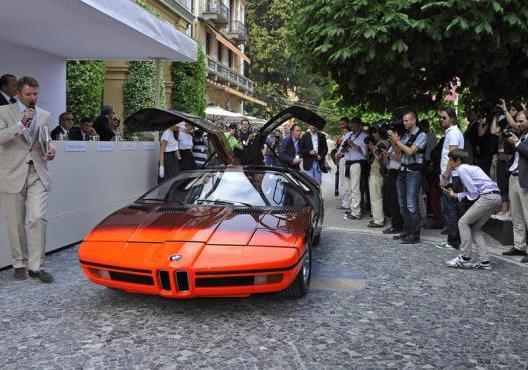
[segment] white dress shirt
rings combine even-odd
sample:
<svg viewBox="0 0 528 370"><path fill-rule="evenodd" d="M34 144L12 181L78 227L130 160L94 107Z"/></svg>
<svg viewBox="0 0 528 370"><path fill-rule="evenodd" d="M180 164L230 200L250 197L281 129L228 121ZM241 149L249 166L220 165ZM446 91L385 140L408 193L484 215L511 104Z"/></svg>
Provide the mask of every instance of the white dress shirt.
<svg viewBox="0 0 528 370"><path fill-rule="evenodd" d="M512 164L509 169L510 172L514 173L518 172L519 156L519 152L517 151L516 150L514 160ZM516 147L528 137L528 133L524 133L526 134L523 134L515 146Z"/></svg>
<svg viewBox="0 0 528 370"><path fill-rule="evenodd" d="M161 139L159 140L162 141L166 141L167 143L164 152L173 152L179 149L178 141L176 139L173 131L169 129L168 129L163 132Z"/></svg>
<svg viewBox="0 0 528 370"><path fill-rule="evenodd" d="M311 138L313 149L314 150L317 152L318 152L318 136L317 132L315 133L310 132Z"/></svg>

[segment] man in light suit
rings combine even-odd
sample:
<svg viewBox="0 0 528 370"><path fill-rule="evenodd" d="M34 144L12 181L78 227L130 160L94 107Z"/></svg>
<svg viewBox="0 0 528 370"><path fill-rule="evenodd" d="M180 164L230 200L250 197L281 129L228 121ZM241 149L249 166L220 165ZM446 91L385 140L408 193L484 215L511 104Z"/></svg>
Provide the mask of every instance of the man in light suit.
<svg viewBox="0 0 528 370"><path fill-rule="evenodd" d="M39 87L38 83L34 78L25 76L18 81L18 102L0 107L0 199L2 203L11 249L15 278L22 280L27 278L28 268L30 277L36 278L45 283L52 283L53 277L41 267L44 261L46 240L46 205L51 182L50 175L47 166L47 161L53 159L55 155L55 150L51 148L45 153L39 141L39 133L45 125L49 130L50 118L50 113L39 108L35 107L38 99ZM26 212L29 220L29 226L26 234L25 226Z"/></svg>
<svg viewBox="0 0 528 370"><path fill-rule="evenodd" d="M280 145L279 152L279 157L280 165L291 168L295 169L300 170L301 157L300 138L302 133L301 128L298 124L293 124L290 130L290 135L286 136Z"/></svg>

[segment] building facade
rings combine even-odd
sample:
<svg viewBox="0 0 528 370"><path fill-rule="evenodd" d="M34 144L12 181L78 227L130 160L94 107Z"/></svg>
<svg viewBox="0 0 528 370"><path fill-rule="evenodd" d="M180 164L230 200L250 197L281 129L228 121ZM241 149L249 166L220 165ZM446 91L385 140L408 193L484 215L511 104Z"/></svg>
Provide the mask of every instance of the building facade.
<svg viewBox="0 0 528 370"><path fill-rule="evenodd" d="M206 92L206 104L211 105L216 105L228 110L242 113L244 108L244 102L252 102L257 104L266 105L265 103L253 97L253 82L244 76L245 64L249 64L250 60L244 53L244 45L247 40L248 34L245 25L245 0L138 0L137 3L148 8L180 31L195 39L203 49L206 56L207 83ZM103 95L104 104L112 105L119 116L123 114L123 86L128 76L129 63L125 61L107 61ZM171 95L174 86L170 74L170 62L160 62L161 70L164 75L166 106L170 107Z"/></svg>

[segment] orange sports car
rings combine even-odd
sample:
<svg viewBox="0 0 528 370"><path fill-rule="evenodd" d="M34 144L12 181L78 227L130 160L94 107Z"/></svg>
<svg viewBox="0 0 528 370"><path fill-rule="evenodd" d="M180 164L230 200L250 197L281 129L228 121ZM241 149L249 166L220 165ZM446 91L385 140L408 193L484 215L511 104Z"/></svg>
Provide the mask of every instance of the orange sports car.
<svg viewBox="0 0 528 370"><path fill-rule="evenodd" d="M280 167L265 167L260 165L262 145L268 133L289 118L296 117L323 128L325 121L313 113L298 107L291 107L275 117L255 134L253 151L249 155L253 162L242 166L219 165L181 173L155 187L132 204L115 212L100 223L84 239L79 250L79 257L83 272L89 280L95 283L129 292L159 295L170 298L188 298L202 296L247 296L252 294L283 291L290 296L303 296L309 287L311 275L312 246L319 241L324 214L320 189L312 180L299 171ZM230 156L223 133L206 121L180 112L145 109L128 118L126 123L129 130L160 130L180 121L188 122L205 131L220 161L228 162Z"/></svg>

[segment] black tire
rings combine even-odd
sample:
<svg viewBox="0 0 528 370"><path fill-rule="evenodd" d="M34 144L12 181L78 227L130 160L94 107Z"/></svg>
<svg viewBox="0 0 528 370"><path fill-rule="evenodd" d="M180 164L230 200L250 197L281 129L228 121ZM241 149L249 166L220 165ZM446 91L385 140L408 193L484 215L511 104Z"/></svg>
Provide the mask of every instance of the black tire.
<svg viewBox="0 0 528 370"><path fill-rule="evenodd" d="M303 297L308 291L311 279L312 253L311 249L311 245L308 245L307 252L304 256L301 262L302 265L300 270L292 284L287 288L283 292L286 296L298 298Z"/></svg>
<svg viewBox="0 0 528 370"><path fill-rule="evenodd" d="M314 235L312 243L314 246L319 245L320 242L321 232L320 232L315 235Z"/></svg>

